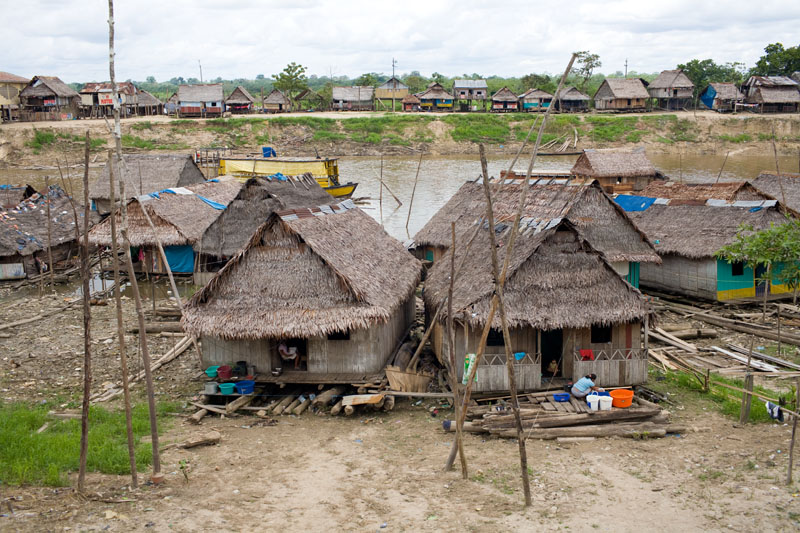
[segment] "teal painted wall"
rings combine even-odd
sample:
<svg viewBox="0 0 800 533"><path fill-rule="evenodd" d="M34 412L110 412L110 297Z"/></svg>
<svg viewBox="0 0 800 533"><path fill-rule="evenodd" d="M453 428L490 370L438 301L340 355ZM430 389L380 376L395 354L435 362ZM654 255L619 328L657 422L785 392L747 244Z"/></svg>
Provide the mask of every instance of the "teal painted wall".
<svg viewBox="0 0 800 533"><path fill-rule="evenodd" d="M625 279L635 288L639 288L639 282L640 266L639 262L629 262L629 272Z"/></svg>
<svg viewBox="0 0 800 533"><path fill-rule="evenodd" d="M753 269L745 265L743 275L739 276L733 276L732 269L732 264L725 260L717 259L717 291L726 291L750 288L754 286L754 274Z"/></svg>

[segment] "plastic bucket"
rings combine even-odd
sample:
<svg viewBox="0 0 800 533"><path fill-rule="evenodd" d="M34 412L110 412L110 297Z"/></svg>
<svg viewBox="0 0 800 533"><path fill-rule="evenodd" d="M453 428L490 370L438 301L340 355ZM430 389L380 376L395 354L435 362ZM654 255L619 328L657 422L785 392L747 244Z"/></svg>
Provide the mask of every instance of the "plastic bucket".
<svg viewBox="0 0 800 533"><path fill-rule="evenodd" d="M570 393L557 393L553 395L553 397L554 401L559 402L569 402L570 397Z"/></svg>
<svg viewBox="0 0 800 533"><path fill-rule="evenodd" d="M634 392L630 390L624 389L618 389L610 392L610 395L613 400L613 406L619 408L626 408L632 406L632 400L634 396Z"/></svg>
<svg viewBox="0 0 800 533"><path fill-rule="evenodd" d="M232 369L229 365L225 365L217 368L217 374L220 379L225 380L230 379L232 375Z"/></svg>
<svg viewBox="0 0 800 533"><path fill-rule="evenodd" d="M208 395L215 394L218 392L218 383L216 382L205 382L204 394Z"/></svg>
<svg viewBox="0 0 800 533"><path fill-rule="evenodd" d="M251 380L242 380L235 384L236 391L240 394L253 394L254 390L255 381Z"/></svg>
<svg viewBox="0 0 800 533"><path fill-rule="evenodd" d="M212 378L217 377L219 366L209 366L205 371L206 375L210 378Z"/></svg>
<svg viewBox="0 0 800 533"><path fill-rule="evenodd" d="M233 383L220 383L219 386L220 393L226 395L233 394L235 386L235 384Z"/></svg>
<svg viewBox="0 0 800 533"><path fill-rule="evenodd" d="M598 395L594 394L593 395L589 395L585 398L591 411L598 411L600 398Z"/></svg>
<svg viewBox="0 0 800 533"><path fill-rule="evenodd" d="M613 400L610 396L600 396L599 399L599 410L602 411L606 411L611 409Z"/></svg>

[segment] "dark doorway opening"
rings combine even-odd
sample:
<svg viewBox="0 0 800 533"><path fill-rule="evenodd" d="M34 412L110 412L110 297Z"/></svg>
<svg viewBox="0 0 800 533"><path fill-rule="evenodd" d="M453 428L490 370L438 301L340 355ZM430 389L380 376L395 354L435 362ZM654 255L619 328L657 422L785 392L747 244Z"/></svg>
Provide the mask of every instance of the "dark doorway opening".
<svg viewBox="0 0 800 533"><path fill-rule="evenodd" d="M563 329L541 331L541 367L543 376L546 378L558 377L563 375L563 361L561 360L563 347Z"/></svg>

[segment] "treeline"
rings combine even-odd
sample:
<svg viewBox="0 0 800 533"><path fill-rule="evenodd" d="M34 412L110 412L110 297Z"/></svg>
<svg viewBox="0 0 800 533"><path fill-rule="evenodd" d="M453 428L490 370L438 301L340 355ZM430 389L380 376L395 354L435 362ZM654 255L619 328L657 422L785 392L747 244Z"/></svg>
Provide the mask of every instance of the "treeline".
<svg viewBox="0 0 800 533"><path fill-rule="evenodd" d="M671 68L681 68L694 83L696 95L711 82L724 82L743 83L750 75L782 75L789 76L800 70L800 45L786 48L780 42L765 46L763 54L751 69L741 62L718 63L711 59L700 60L694 59ZM291 88L290 93L300 88L308 88L321 94L324 98L329 99L331 87L359 85L366 86L376 86L390 79L390 75L376 72L365 73L357 77L306 75L302 66L291 63L284 72L268 76L260 73L255 79L240 78L227 81L219 77L202 81L206 83L222 83L226 96L241 84L256 98L263 92L266 96L276 85L283 90ZM491 94L506 86L517 95L530 88L538 88L553 94L556 88L559 77L545 73L532 73L519 77L505 77L475 73L449 77L437 72L428 77L424 76L417 70L397 76L413 92L422 92L433 80L452 90L454 79L485 79ZM598 55L585 51L579 53L578 60L567 80L567 85L572 85L592 96L606 78L623 77L626 73L619 71L606 75L595 72L602 64ZM176 92L180 84L194 84L201 83L198 78L174 77L167 81L158 82L152 75L141 81L133 81L137 86L164 100ZM659 72L643 73L628 71L627 77L638 77L650 82L657 76ZM70 84L78 91L84 84Z"/></svg>

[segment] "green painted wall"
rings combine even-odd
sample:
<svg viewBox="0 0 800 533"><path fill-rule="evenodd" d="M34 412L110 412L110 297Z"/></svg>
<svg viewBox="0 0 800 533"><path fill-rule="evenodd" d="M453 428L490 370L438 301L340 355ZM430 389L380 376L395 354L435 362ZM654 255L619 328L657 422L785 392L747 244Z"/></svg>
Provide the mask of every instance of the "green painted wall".
<svg viewBox="0 0 800 533"><path fill-rule="evenodd" d="M742 276L734 276L732 272L732 264L725 260L717 259L717 291L727 291L751 288L754 284L754 273L752 268L745 266Z"/></svg>
<svg viewBox="0 0 800 533"><path fill-rule="evenodd" d="M639 280L640 266L639 262L629 262L629 272L625 279L634 287L639 289Z"/></svg>

